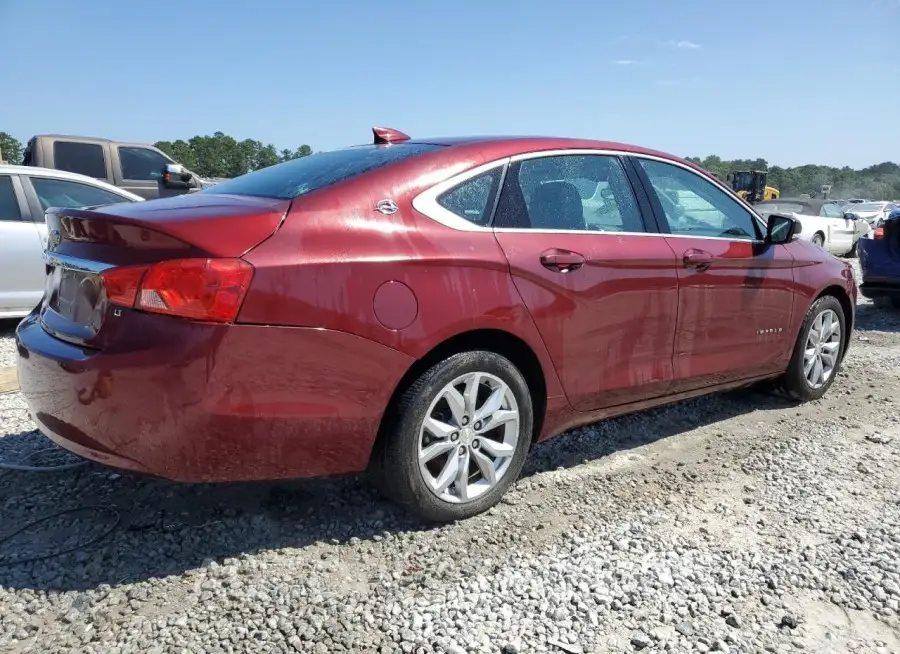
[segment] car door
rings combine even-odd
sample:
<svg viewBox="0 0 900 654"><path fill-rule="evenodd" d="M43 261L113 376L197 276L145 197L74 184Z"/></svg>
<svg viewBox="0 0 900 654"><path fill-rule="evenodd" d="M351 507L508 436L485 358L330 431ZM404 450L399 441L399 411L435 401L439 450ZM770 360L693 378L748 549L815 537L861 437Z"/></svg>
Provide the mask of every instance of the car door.
<svg viewBox="0 0 900 654"><path fill-rule="evenodd" d="M639 202L620 158L613 154L578 151L514 158L508 167L493 223L495 235L508 260L515 285L538 328L572 407L583 411L623 404L666 394L673 380L672 353L678 301L676 259L663 238L649 234Z"/></svg>
<svg viewBox="0 0 900 654"><path fill-rule="evenodd" d="M840 255L845 254L851 250L856 236L857 227L856 222L845 217L843 210L835 203L828 202L822 205L819 214L828 219L829 228L828 251Z"/></svg>
<svg viewBox="0 0 900 654"><path fill-rule="evenodd" d="M641 156L635 158L636 168L648 191L660 224L679 261L679 309L674 351L674 393L781 371L784 367L795 336L789 330L793 308L793 258L784 246L766 246L761 224L745 205L722 188L686 165Z"/></svg>
<svg viewBox="0 0 900 654"><path fill-rule="evenodd" d="M188 189L170 189L162 184L163 174L166 165L174 163L159 152L148 147L120 145L113 147L119 156L114 159L114 170L116 171L117 185L146 199L151 199L186 193Z"/></svg>
<svg viewBox="0 0 900 654"><path fill-rule="evenodd" d="M32 221L19 176L15 175L0 175L0 254L0 317L24 314L39 304L44 290L44 268L41 243L37 225Z"/></svg>

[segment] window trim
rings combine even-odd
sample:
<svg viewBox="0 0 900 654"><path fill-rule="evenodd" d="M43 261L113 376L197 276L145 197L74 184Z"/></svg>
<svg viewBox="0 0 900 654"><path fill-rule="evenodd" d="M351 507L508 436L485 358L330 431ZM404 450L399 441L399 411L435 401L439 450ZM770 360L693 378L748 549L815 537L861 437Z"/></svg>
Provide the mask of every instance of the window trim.
<svg viewBox="0 0 900 654"><path fill-rule="evenodd" d="M581 234L599 236L614 234L620 236L641 236L679 238L698 238L745 243L763 243L765 238L753 240L690 235L680 235L667 232L668 224L659 214L658 198L646 188L645 173L640 165L634 165L633 159L646 159L668 164L681 168L712 184L737 201L741 202L729 187L715 178L701 175L690 166L669 158L623 150L583 148L559 148L516 154L494 160L453 175L417 194L411 202L415 210L438 223L454 230L468 232L511 232L561 234ZM565 155L606 155L620 158L633 188L648 231L640 232L601 232L594 230L554 230L523 228L492 228L496 204L488 226L476 225L441 207L436 200L439 195L459 184L499 166L508 167L512 162L539 157ZM767 228L764 220L749 206L744 207L756 221L763 236ZM642 199L649 203L649 207L644 206ZM651 215L644 215L648 207ZM640 187L635 187L635 181L640 182ZM651 231L655 225L658 231ZM651 218L656 224L649 223Z"/></svg>
<svg viewBox="0 0 900 654"><path fill-rule="evenodd" d="M510 158L506 157L483 164L451 176L421 192L412 199L412 205L415 210L433 220L445 226L458 231L492 232L492 224L500 192L496 195L487 226L483 226L473 223L445 208L438 202L438 198L446 192L476 177L502 166L500 190L502 188Z"/></svg>
<svg viewBox="0 0 900 654"><path fill-rule="evenodd" d="M767 225L751 206L744 203L735 195L733 191L717 179L713 177L703 175L691 167L667 158L644 154L626 153L630 157L637 159L645 159L671 165L680 168L717 187L741 206L754 219L757 230L757 237L752 239L744 239L728 237L684 234L676 234L672 233L664 210L658 198L647 173L641 165L635 165L634 169L650 199L653 212L662 234L670 238L683 238L713 240L741 243L764 244Z"/></svg>

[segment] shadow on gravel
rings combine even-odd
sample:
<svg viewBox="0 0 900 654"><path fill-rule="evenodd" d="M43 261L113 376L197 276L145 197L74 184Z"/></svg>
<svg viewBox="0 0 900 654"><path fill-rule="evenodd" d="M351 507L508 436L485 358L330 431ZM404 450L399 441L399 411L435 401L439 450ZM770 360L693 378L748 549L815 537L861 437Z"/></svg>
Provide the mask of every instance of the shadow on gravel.
<svg viewBox="0 0 900 654"><path fill-rule="evenodd" d="M21 319L5 319L0 319L0 338L14 338L15 330Z"/></svg>
<svg viewBox="0 0 900 654"><path fill-rule="evenodd" d="M857 304L856 322L854 329L858 332L865 332L874 331L879 332L900 333L900 309L896 309L891 307L876 307L873 303Z"/></svg>
<svg viewBox="0 0 900 654"><path fill-rule="evenodd" d="M289 547L300 548L320 541L343 542L352 538L370 539L381 533L433 529L379 498L362 478L229 485L182 485L113 471L93 465L58 473L11 472L0 470L0 586L41 590L81 590L184 573L210 559ZM767 394L746 390L685 402L575 430L535 447L524 475L603 457L614 451L628 449L751 411L784 408L787 401ZM51 443L34 431L0 438L0 461L17 461ZM4 538L34 520L81 506L94 507L47 520L10 538ZM29 563L10 563L16 559L51 554L51 558ZM54 552L86 546L63 556L52 556Z"/></svg>

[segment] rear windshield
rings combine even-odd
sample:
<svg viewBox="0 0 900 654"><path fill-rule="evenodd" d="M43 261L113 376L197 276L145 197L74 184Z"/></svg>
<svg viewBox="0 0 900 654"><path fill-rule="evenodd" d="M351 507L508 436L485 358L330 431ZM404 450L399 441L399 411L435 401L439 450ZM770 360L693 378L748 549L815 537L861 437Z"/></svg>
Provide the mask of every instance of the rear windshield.
<svg viewBox="0 0 900 654"><path fill-rule="evenodd" d="M386 165L443 147L438 145L414 143L387 145L368 145L318 153L269 167L229 180L224 181L199 192L203 193L226 194L292 199Z"/></svg>

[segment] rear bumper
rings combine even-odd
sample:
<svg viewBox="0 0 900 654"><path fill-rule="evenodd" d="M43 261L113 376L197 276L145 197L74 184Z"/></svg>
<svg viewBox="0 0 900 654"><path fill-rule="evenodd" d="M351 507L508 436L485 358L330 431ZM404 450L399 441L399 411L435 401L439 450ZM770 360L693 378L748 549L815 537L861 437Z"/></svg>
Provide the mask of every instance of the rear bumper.
<svg viewBox="0 0 900 654"><path fill-rule="evenodd" d="M36 314L29 315L16 329L20 389L41 431L63 447L99 463L179 481L235 481L292 478L355 473L365 470L385 406L413 359L392 349L346 333L306 328L235 325L205 325L168 317L126 312L121 319L130 323L120 333L131 335L127 343L115 343L97 352L64 342L45 333Z"/></svg>

